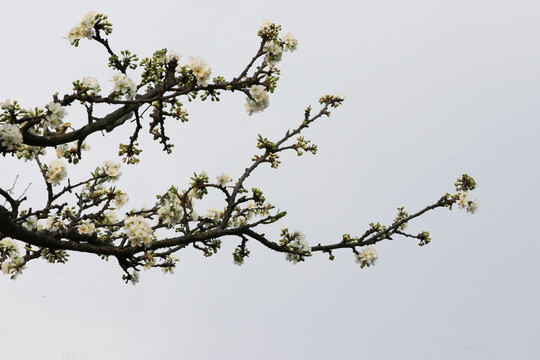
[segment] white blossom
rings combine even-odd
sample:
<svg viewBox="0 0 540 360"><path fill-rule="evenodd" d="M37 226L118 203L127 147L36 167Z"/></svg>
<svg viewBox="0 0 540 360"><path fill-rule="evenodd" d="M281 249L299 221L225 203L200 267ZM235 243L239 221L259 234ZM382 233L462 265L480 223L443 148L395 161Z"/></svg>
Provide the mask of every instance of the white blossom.
<svg viewBox="0 0 540 360"><path fill-rule="evenodd" d="M253 113L262 111L269 106L269 100L268 93L266 90L265 86L261 85L254 85L250 87L249 91L251 98L248 97L246 100L245 108L249 115L252 115Z"/></svg>
<svg viewBox="0 0 540 360"><path fill-rule="evenodd" d="M82 234L86 234L90 235L94 233L95 231L95 224L91 223L87 223L86 222L79 224L77 227L79 233Z"/></svg>
<svg viewBox="0 0 540 360"><path fill-rule="evenodd" d="M466 211L472 214L473 214L478 210L478 206L479 206L478 200L475 199L474 201L470 201L467 207Z"/></svg>
<svg viewBox="0 0 540 360"><path fill-rule="evenodd" d="M284 51L290 51L292 52L296 50L297 48L298 42L296 38L290 33L287 33L284 37L283 39L284 43Z"/></svg>
<svg viewBox="0 0 540 360"><path fill-rule="evenodd" d="M118 192L115 195L114 202L118 208L120 208L124 206L129 200L129 196L126 193Z"/></svg>
<svg viewBox="0 0 540 360"><path fill-rule="evenodd" d="M127 236L130 241L132 247L138 246L144 243L146 245L150 244L153 240L154 236L152 228L150 226L142 216L136 215L138 216L128 216L124 221L124 227Z"/></svg>
<svg viewBox="0 0 540 360"><path fill-rule="evenodd" d="M9 107L14 105L13 101L10 99L8 99L0 103L0 108L3 110L5 110L9 108Z"/></svg>
<svg viewBox="0 0 540 360"><path fill-rule="evenodd" d="M278 63L282 59L283 49L281 45L277 42L272 40L265 43L263 49L266 55L265 58L266 62L272 66Z"/></svg>
<svg viewBox="0 0 540 360"><path fill-rule="evenodd" d="M93 11L86 14L78 25L73 28L67 33L65 38L69 40L73 46L76 42L76 41L84 38L91 39L95 32L94 30L94 26L97 21L97 17L99 14Z"/></svg>
<svg viewBox="0 0 540 360"><path fill-rule="evenodd" d="M275 22L269 19L266 19L261 25L261 26L260 30L264 30L269 27L273 25L274 23Z"/></svg>
<svg viewBox="0 0 540 360"><path fill-rule="evenodd" d="M177 194L170 191L164 196L164 199L157 212L159 218L161 222L170 226L180 223L183 217L183 208L180 202L179 198Z"/></svg>
<svg viewBox="0 0 540 360"><path fill-rule="evenodd" d="M51 113L47 115L46 118L47 121L45 125L50 128L52 128L59 131L62 127L63 123L62 119L67 115L67 111L58 103L50 102L46 107L49 111Z"/></svg>
<svg viewBox="0 0 540 360"><path fill-rule="evenodd" d="M293 232L296 236L287 246L292 250L302 253L302 255L290 253L286 254L286 260L291 262L295 265L298 261L302 261L304 256L311 256L311 248L310 244L306 240L304 234L298 231Z"/></svg>
<svg viewBox="0 0 540 360"><path fill-rule="evenodd" d="M222 174L217 176L216 178L219 185L224 186L228 183L232 181L232 177L228 174L226 173L222 173Z"/></svg>
<svg viewBox="0 0 540 360"><path fill-rule="evenodd" d="M22 135L17 125L4 123L5 124L0 125L0 139L1 145L10 150L11 150L22 145L23 139Z"/></svg>
<svg viewBox="0 0 540 360"><path fill-rule="evenodd" d="M361 268L368 266L368 267L374 265L377 259L378 259L378 255L374 247L368 246L356 257L356 263L360 264Z"/></svg>
<svg viewBox="0 0 540 360"><path fill-rule="evenodd" d="M109 177L108 181L117 181L121 175L121 173L120 168L121 164L110 160L106 160L102 168L101 173Z"/></svg>
<svg viewBox="0 0 540 360"><path fill-rule="evenodd" d="M100 92L101 90L100 85L98 81L95 77L86 77L82 79L82 81L83 85L88 89L90 94L94 94L94 95Z"/></svg>
<svg viewBox="0 0 540 360"><path fill-rule="evenodd" d="M66 165L63 161L59 159L55 159L50 162L47 169L47 182L55 186L59 184L67 175Z"/></svg>
<svg viewBox="0 0 540 360"><path fill-rule="evenodd" d="M37 219L37 217L33 215L31 216L29 216L22 225L24 228L30 231L31 231L37 228L38 224Z"/></svg>
<svg viewBox="0 0 540 360"><path fill-rule="evenodd" d="M6 256L11 256L19 254L19 250L17 244L13 239L9 237L6 237L1 240L0 241L0 250L3 250L6 254Z"/></svg>
<svg viewBox="0 0 540 360"><path fill-rule="evenodd" d="M196 77L198 86L207 86L212 70L208 65L203 59L199 57L194 57L196 58L191 58L187 65L187 66L192 72L195 77Z"/></svg>
<svg viewBox="0 0 540 360"><path fill-rule="evenodd" d="M175 60L178 62L179 62L181 57L177 52L173 50L169 50L167 53L166 61L169 62L173 60Z"/></svg>
<svg viewBox="0 0 540 360"><path fill-rule="evenodd" d="M465 209L469 204L468 196L467 192L463 191L461 191L456 195L458 195L458 199L456 203L460 208Z"/></svg>
<svg viewBox="0 0 540 360"><path fill-rule="evenodd" d="M104 221L109 224L113 224L117 222L118 220L117 214L116 211L111 210L104 213Z"/></svg>
<svg viewBox="0 0 540 360"><path fill-rule="evenodd" d="M253 209L256 205L255 201L253 200L249 200L246 205L247 209Z"/></svg>
<svg viewBox="0 0 540 360"><path fill-rule="evenodd" d="M216 207L212 207L208 209L207 209L203 215L204 218L210 219L216 221L220 219L223 215L223 211L221 211L215 208Z"/></svg>
<svg viewBox="0 0 540 360"><path fill-rule="evenodd" d="M136 92L136 86L132 79L126 75L122 73L116 73L110 81L114 83L114 87L111 93L115 93L118 95L124 95L126 99L131 99L135 96Z"/></svg>

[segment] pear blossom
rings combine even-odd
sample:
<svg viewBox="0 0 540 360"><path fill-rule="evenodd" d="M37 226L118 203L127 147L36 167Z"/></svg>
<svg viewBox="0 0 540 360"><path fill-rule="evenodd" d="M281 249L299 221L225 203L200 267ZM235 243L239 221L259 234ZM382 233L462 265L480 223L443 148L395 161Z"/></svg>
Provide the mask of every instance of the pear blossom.
<svg viewBox="0 0 540 360"><path fill-rule="evenodd" d="M63 161L59 159L55 159L50 162L47 169L47 182L55 186L59 184L67 175L66 165Z"/></svg>
<svg viewBox="0 0 540 360"><path fill-rule="evenodd" d="M368 246L361 253L357 255L356 259L356 263L360 264L361 268L363 268L366 266L373 266L378 258L378 255L374 247Z"/></svg>
<svg viewBox="0 0 540 360"><path fill-rule="evenodd" d="M0 125L0 144L9 150L11 150L22 145L23 139L22 135L17 125L4 123L4 124Z"/></svg>
<svg viewBox="0 0 540 360"><path fill-rule="evenodd" d="M203 59L199 57L194 57L188 62L187 67L191 70L197 81L197 86L207 86L212 70L208 65Z"/></svg>

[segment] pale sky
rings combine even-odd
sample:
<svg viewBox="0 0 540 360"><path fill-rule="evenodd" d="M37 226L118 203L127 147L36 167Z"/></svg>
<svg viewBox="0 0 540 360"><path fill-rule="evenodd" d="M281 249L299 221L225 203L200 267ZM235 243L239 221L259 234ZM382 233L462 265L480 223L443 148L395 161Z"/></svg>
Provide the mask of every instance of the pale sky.
<svg viewBox="0 0 540 360"><path fill-rule="evenodd" d="M464 172L476 178L479 188L470 194L481 203L477 214L439 209L410 223L411 231L429 230L433 240L427 247L402 237L376 246L380 258L374 267L360 269L351 251L336 252L333 263L320 253L295 266L279 254L252 243L244 266L234 266L231 255L238 241L226 238L220 253L208 259L192 249L182 251L174 276L155 270L143 272L138 286L123 284L119 265L88 255L73 254L66 265L32 261L16 282L0 275L0 360L19 359L135 360L151 358L191 359L539 359L540 326L540 243L537 233L540 169L539 161L540 71L540 3L536 1L425 0L293 1L56 1L0 1L2 45L0 61L0 100L17 99L26 107L46 105L54 92L69 92L73 80L95 75L106 89L112 75L104 48L85 40L75 49L62 37L90 10L106 13L115 27L110 39L113 49L129 49L143 58L162 48L174 49L185 59L199 55L211 65L214 75L237 76L257 50L259 25L270 18L299 39L299 50L282 58L282 77L265 113L248 116L244 110L245 96L235 93L225 95L220 103L187 103L191 121L168 128L177 147L169 157L144 133L142 164L124 168L118 186L131 195L126 210L151 203L172 184L184 189L194 171L205 170L212 178L224 171L238 177L254 156L256 133L274 139L301 122L304 109L324 94L344 93L348 100L328 118L314 124L304 135L320 147L317 156L284 156L279 169L261 168L246 185L260 187L269 201L289 215L263 232L275 239L281 227L302 230L311 244L336 242L342 234L363 235L370 221L391 223L400 204L412 213L436 201L444 193L454 191L453 183ZM102 137L98 133L87 140L92 148L81 166L67 168L71 175L83 177L108 158L117 161L116 145L130 136L127 128ZM0 187L10 187L17 173L21 175L17 188L20 192L30 183L29 204L42 205L43 189L30 165L2 157ZM76 118L78 109L67 109Z"/></svg>

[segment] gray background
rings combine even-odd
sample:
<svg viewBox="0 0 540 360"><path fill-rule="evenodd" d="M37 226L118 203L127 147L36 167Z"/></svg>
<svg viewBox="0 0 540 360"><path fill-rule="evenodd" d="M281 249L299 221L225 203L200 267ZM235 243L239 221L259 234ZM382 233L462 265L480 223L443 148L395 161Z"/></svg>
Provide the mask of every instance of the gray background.
<svg viewBox="0 0 540 360"><path fill-rule="evenodd" d="M299 51L283 56L281 80L266 112L249 117L243 110L244 95L227 94L220 103L189 103L190 123L172 125L169 130L177 148L169 157L145 136L142 163L136 167L124 167L119 186L131 195L125 210L151 203L172 184L185 188L193 171L206 170L212 178L224 171L238 177L255 153L256 133L275 139L301 121L304 108L326 93L346 93L347 101L334 114L311 127L305 135L321 147L317 156L285 156L279 170L260 168L247 185L261 187L269 201L289 214L266 234L275 238L282 226L302 230L311 244L337 241L344 232L361 235L370 221L392 222L398 204L413 212L453 190L454 180L465 171L477 179L480 210L474 216L461 211L437 210L410 224L411 231L430 230L434 242L420 249L415 241L402 238L376 246L380 257L375 268L360 269L350 252L338 252L334 262L319 254L296 266L285 261L283 256L254 244L244 267L234 266L231 254L237 240L225 241L222 251L208 260L194 250L183 251L174 275L163 275L158 269L142 273L139 286L123 285L119 266L90 255L74 255L67 265L51 265L35 260L16 282L0 276L0 359L138 359L167 357L177 359L350 359L539 359L539 244L537 232L540 170L538 165L539 67L540 4L536 1L270 1L155 1L51 1L47 2L1 1L0 99L17 99L26 107L46 105L55 91L70 92L71 81L87 76L97 76L105 93L111 89L105 51L95 43L82 40L79 48L72 48L63 37L90 9L108 14L115 30L110 38L114 50L130 49L142 58L163 47L177 50L186 62L190 56L200 56L212 66L213 75L236 76L251 58L260 44L256 34L263 20L272 19L299 38ZM74 179L82 179L106 159L118 160L114 143L128 139L128 128L103 139L98 133L89 139L92 150L80 166L67 168ZM42 185L33 166L2 157L1 187L9 187L17 173L21 175L16 190L20 192L29 184L32 207L43 204ZM68 120L77 125L80 110L72 107Z"/></svg>

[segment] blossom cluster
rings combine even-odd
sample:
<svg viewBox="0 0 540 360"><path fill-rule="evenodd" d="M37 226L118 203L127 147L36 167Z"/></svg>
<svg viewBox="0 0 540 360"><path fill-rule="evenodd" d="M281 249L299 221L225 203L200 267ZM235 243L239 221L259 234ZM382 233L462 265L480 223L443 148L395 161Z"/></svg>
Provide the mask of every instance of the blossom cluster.
<svg viewBox="0 0 540 360"><path fill-rule="evenodd" d="M478 206L479 206L478 200L469 200L468 196L468 192L462 190L458 192L457 197L457 205L462 209L466 209L466 211L472 214L473 214L478 210Z"/></svg>
<svg viewBox="0 0 540 360"><path fill-rule="evenodd" d="M248 114L251 115L254 113L262 111L269 106L269 100L268 93L266 90L265 86L261 85L254 85L250 87L249 92L250 97L246 99L245 109Z"/></svg>
<svg viewBox="0 0 540 360"><path fill-rule="evenodd" d="M283 48L279 42L275 40L272 40L265 43L263 50L265 54L265 60L269 65L274 66L280 61L281 61L283 52Z"/></svg>
<svg viewBox="0 0 540 360"><path fill-rule="evenodd" d="M287 228L282 229L282 235L286 238L281 241L288 249L288 250L298 252L296 253L288 253L286 256L286 260L292 262L294 265L300 261L304 261L304 256L311 256L311 247L305 238L304 234L298 231L296 231L291 234L289 233Z"/></svg>
<svg viewBox="0 0 540 360"><path fill-rule="evenodd" d="M228 183L232 181L232 177L228 174L226 173L222 173L222 174L217 176L216 178L219 185L224 186Z"/></svg>
<svg viewBox="0 0 540 360"><path fill-rule="evenodd" d="M73 28L67 33L66 37L70 42L71 45L77 45L79 40L84 38L91 39L95 33L94 26L99 19L101 14L93 11L86 14L83 18L78 25Z"/></svg>
<svg viewBox="0 0 540 360"><path fill-rule="evenodd" d="M82 79L82 84L90 95L94 95L98 94L101 90L100 84L99 84L98 80L94 77L86 77Z"/></svg>
<svg viewBox="0 0 540 360"><path fill-rule="evenodd" d="M292 52L296 50L297 48L298 42L296 38L290 33L287 33L284 37L283 39L284 43L284 51L288 51Z"/></svg>
<svg viewBox="0 0 540 360"><path fill-rule="evenodd" d="M47 182L55 186L59 184L67 175L66 165L63 161L59 159L55 159L50 162L47 168Z"/></svg>
<svg viewBox="0 0 540 360"><path fill-rule="evenodd" d="M174 269L176 265L176 263L181 259L175 254L170 254L167 258L165 262L165 264L162 268L162 270L164 273L168 273L172 274L174 273Z"/></svg>
<svg viewBox="0 0 540 360"><path fill-rule="evenodd" d="M5 124L0 125L0 141L1 145L9 150L16 148L22 145L23 138L18 126L13 124L3 123Z"/></svg>
<svg viewBox="0 0 540 360"><path fill-rule="evenodd" d="M373 266L378 258L378 255L375 249L375 248L369 246L364 249L361 253L356 256L356 263L360 264L361 269L362 268L371 266Z"/></svg>
<svg viewBox="0 0 540 360"><path fill-rule="evenodd" d="M197 81L197 86L207 86L212 72L212 70L208 64L200 57L194 57L196 58L191 58L186 67L191 70Z"/></svg>
<svg viewBox="0 0 540 360"><path fill-rule="evenodd" d="M124 221L124 228L126 232L126 235L129 240L132 247L139 246L144 243L146 245L152 243L154 236L153 230L143 217L138 215L136 216L128 216Z"/></svg>
<svg viewBox="0 0 540 360"><path fill-rule="evenodd" d="M120 178L121 174L120 168L121 164L118 163L110 160L106 160L104 164L100 171L100 175L104 175L108 176L107 181L115 182L116 181Z"/></svg>
<svg viewBox="0 0 540 360"><path fill-rule="evenodd" d="M166 224L170 226L180 223L183 217L183 208L180 202L178 195L175 191L170 191L163 197L163 201L160 206L157 212L160 222Z"/></svg>
<svg viewBox="0 0 540 360"><path fill-rule="evenodd" d="M114 87L111 93L116 95L117 97L123 95L127 99L133 99L136 93L136 86L132 79L126 75L122 73L118 73L113 76L111 80L114 84Z"/></svg>
<svg viewBox="0 0 540 360"><path fill-rule="evenodd" d="M86 234L90 235L94 233L95 231L95 224L90 222L81 222L77 227L79 233L82 234Z"/></svg>
<svg viewBox="0 0 540 360"><path fill-rule="evenodd" d="M19 254L19 250L17 245L12 238L6 237L0 240L0 258L4 259L0 267L2 273L6 275L11 274L11 278L14 279L25 269L25 262L23 258Z"/></svg>
<svg viewBox="0 0 540 360"><path fill-rule="evenodd" d="M46 117L46 121L45 126L56 130L61 130L63 123L62 119L67 115L67 111L58 103L52 102L45 106L49 110L49 114Z"/></svg>

